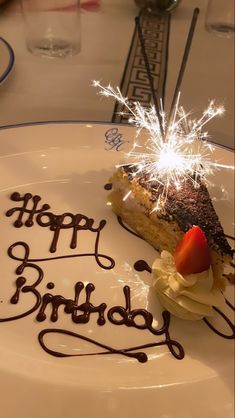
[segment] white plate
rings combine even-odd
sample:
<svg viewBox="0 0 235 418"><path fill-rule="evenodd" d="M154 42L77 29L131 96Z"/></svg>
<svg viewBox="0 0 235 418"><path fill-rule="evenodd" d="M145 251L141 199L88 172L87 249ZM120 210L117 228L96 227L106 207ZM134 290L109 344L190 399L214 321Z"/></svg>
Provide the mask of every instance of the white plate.
<svg viewBox="0 0 235 418"><path fill-rule="evenodd" d="M0 37L0 83L2 83L8 76L12 70L13 69L14 61L14 53L12 48L6 40Z"/></svg>
<svg viewBox="0 0 235 418"><path fill-rule="evenodd" d="M97 313L92 313L88 324L75 324L60 306L58 322L53 323L50 319L51 306L46 309L47 319L37 323L36 318L39 308L32 314L17 320L0 323L0 404L6 418L61 418L65 416L72 418L115 418L119 417L152 418L233 418L233 341L221 338L211 331L203 321L187 322L172 317L169 334L182 345L185 351L185 358L178 361L165 346L144 349L150 361L143 364L122 354L112 354L78 357L54 357L43 350L38 341L38 334L45 328L67 329L115 348L126 348L164 339L163 336L155 337L147 330L140 330L122 325L113 325L107 320L105 326L97 325ZM32 307L36 299L30 292L20 293L19 303L15 304L8 303L15 290L15 278L23 275L31 286L38 274L34 267L27 267L16 275L15 271L21 262L7 256L7 249L15 242L22 241L30 245L30 259L94 252L96 233L88 230L79 231L77 249L70 249L71 230L61 230L56 253L52 254L48 251L54 232L47 227L41 227L36 223L30 227L15 228L13 224L20 212L7 217L6 211L21 204L10 199L12 192L39 194L42 198L41 203L48 203L53 213L58 215L67 212L86 215L94 220L94 229L103 218L108 222L100 233L99 252L115 259L115 267L109 270L99 267L94 256L35 262L44 272L44 278L36 288L43 295L48 292L74 299L74 284L79 281L94 283L96 288L90 297L93 304L107 303L107 310L116 305L125 306L123 287L127 283L131 288L131 308L145 308L153 313L158 328L162 322L160 306L149 288L151 276L146 272L139 273L132 268L136 260L144 259L151 265L157 255L153 248L121 227L106 202L108 190L103 189L114 169L114 165L121 160L134 136L134 130L130 127L98 124L53 123L14 127L0 130L1 157L0 176L1 209L0 258L0 318L19 315ZM228 170L216 173L214 180L217 186L212 189L212 194L216 194L215 204L227 234L232 235L233 197L233 175ZM58 334L45 335L46 344L52 349L68 353L105 351L98 347L79 339ZM233 164L233 152L217 147L215 153L217 158L227 164ZM12 253L21 259L24 254L23 247L17 246ZM222 184L227 190L228 196L224 201L220 190ZM55 282L55 288L49 291L46 286L48 282ZM227 289L227 298L232 299L232 289ZM80 296L79 303L85 302L83 291ZM226 314L232 316L231 310L227 307Z"/></svg>

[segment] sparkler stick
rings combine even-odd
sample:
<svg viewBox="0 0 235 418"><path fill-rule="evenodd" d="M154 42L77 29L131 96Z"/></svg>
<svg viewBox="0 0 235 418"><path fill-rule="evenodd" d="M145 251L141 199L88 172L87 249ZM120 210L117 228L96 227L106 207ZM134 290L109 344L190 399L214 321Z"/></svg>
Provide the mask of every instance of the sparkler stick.
<svg viewBox="0 0 235 418"><path fill-rule="evenodd" d="M196 25L198 17L200 11L199 8L195 8L194 10L192 19L188 35L186 44L182 61L176 85L173 98L169 115L168 124L168 128L171 124L174 112L175 107L178 100L179 93L185 70L193 38L194 32ZM168 130L167 131L166 135L167 137Z"/></svg>
<svg viewBox="0 0 235 418"><path fill-rule="evenodd" d="M130 102L127 97L123 96L119 88L114 89L111 85L104 87L97 81L93 81L93 85L100 88L99 95L107 97L111 97L123 105L129 117L129 123L138 128L132 148L127 154L128 162L118 166L130 165L133 169L133 175L146 176L151 185L160 194L153 211L164 209L170 188L174 186L178 191L186 181L191 181L194 187L200 187L201 181L208 185L209 177L218 168L234 169L234 166L228 166L212 160L213 146L207 142L208 134L202 129L211 119L224 113L224 108L216 106L212 99L207 108L199 119L192 119L179 103L180 97L180 88L187 62L198 16L200 9L195 9L193 15L173 99L169 116L164 112L162 98L159 102L156 95L142 32L138 18L136 18L136 25L138 32L154 103L146 109L138 102ZM148 139L144 142L138 139L142 129L148 132ZM123 200L127 200L132 191L128 191Z"/></svg>
<svg viewBox="0 0 235 418"><path fill-rule="evenodd" d="M139 39L141 47L141 51L144 59L146 69L152 95L153 99L154 105L159 122L161 135L163 139L164 138L164 134L162 122L162 119L159 108L159 104L154 87L153 78L152 76L148 58L146 52L144 37L142 31L140 24L140 20L138 16L135 19L136 25L138 32Z"/></svg>

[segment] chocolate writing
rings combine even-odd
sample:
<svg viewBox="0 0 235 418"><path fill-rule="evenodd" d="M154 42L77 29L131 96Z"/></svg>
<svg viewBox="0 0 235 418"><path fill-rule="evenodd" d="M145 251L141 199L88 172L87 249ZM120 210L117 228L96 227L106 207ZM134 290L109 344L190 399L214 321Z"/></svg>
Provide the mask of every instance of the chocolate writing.
<svg viewBox="0 0 235 418"><path fill-rule="evenodd" d="M54 214L53 212L49 212L50 206L47 204L42 205L40 209L38 209L38 205L41 199L41 197L37 195L33 196L29 192L22 196L16 192L11 195L11 200L23 203L21 207L14 207L6 212L6 216L11 217L14 213L18 212L18 217L14 223L15 227L19 228L23 226L32 227L35 221L40 226L48 229L53 232L53 236L49 250L52 254L56 252L61 230L71 229L71 235L70 248L73 249L77 248L78 244L78 234L82 229L96 234L95 243L95 248L94 255L99 266L106 268L100 261L99 248L98 250L100 234L106 224L106 220L101 220L96 227L94 224L95 220L82 214L73 214L68 212L58 215ZM111 261L112 267L114 266L114 260ZM107 257L105 258L109 259L111 258Z"/></svg>
<svg viewBox="0 0 235 418"><path fill-rule="evenodd" d="M147 355L143 352L136 352L132 353L131 351L144 348L145 346L134 347L123 349L116 349L85 336L68 330L53 328L48 328L50 329L45 329L40 332L38 336L38 339L41 346L47 353L56 357L75 357L90 356L110 354L120 354L129 357L137 359L140 363L144 363L148 361ZM51 349L45 344L44 339L44 335L48 334L62 334L78 339L82 340L87 342L105 350L106 351L102 351L91 353L86 353L72 354L59 352ZM161 344L156 343L156 345L152 344L148 346L156 346Z"/></svg>
<svg viewBox="0 0 235 418"><path fill-rule="evenodd" d="M119 350L107 346L76 333L66 330L54 330L47 329L40 332L39 337L39 341L43 349L50 354L53 354L52 350L46 346L43 338L46 333L55 332L67 334L90 342L106 349L105 353L120 354L130 357L136 358L139 362L143 362L147 361L147 354L135 351L144 348L166 345L175 358L180 359L184 358L184 351L181 345L170 337L169 326L170 328L170 314L165 311L162 314L163 325L158 328L153 327L153 317L151 313L144 309L132 309L131 302L131 291L129 286L124 286L123 290L125 302L124 305L116 306L107 309L107 304L104 302L94 305L91 300L95 287L93 283L89 283L85 286L83 282L79 281L74 286L74 298L66 298L62 295L48 293L42 294L37 288L43 279L44 275L42 268L31 259L29 246L23 242L18 242L9 247L8 254L11 259L21 261L16 270L15 292L10 299L10 303L16 305L24 294L33 294L34 298L33 306L19 314L4 318L0 318L0 322L4 322L17 320L29 315L37 311L35 319L39 322L46 321L49 310L50 316L49 320L55 323L58 319L60 307L63 307L63 312L71 317L72 322L76 324L85 324L89 322L92 314L97 315L97 325L102 326L108 321L114 325L122 325L148 331L155 336L162 336L162 340L136 347L131 347ZM14 253L15 248L20 248L25 251L23 257L17 257ZM27 271L32 277L32 271L37 274L33 283L29 284L27 277ZM50 289L53 289L55 283L50 282ZM81 301L82 295L85 291L85 300ZM137 320L141 318L141 324ZM54 355L60 355L60 353L54 353ZM46 260L38 260L38 262Z"/></svg>
<svg viewBox="0 0 235 418"><path fill-rule="evenodd" d="M80 214L73 215L72 213L65 213L61 215L56 215L50 212L43 212L38 214L36 220L38 224L43 227L47 227L54 232L53 237L50 248L50 252L54 253L57 249L57 245L60 235L60 231L64 229L72 229L72 235L70 245L70 249L75 249L78 244L77 240L78 236L78 232L81 230L85 230L96 233L96 239L98 240L101 231L107 223L104 219L100 221L97 227L93 226L95 220L84 215Z"/></svg>
<svg viewBox="0 0 235 418"><path fill-rule="evenodd" d="M42 205L40 209L37 209L38 205L41 200L41 197L37 195L33 196L31 193L27 193L21 196L18 192L14 192L11 196L11 200L17 202L22 202L22 206L20 207L15 207L11 209L6 212L6 216L11 217L15 212L19 212L18 217L14 223L14 226L18 228L22 227L24 225L28 227L32 227L34 224L34 218L35 214L37 214L47 210L51 207L47 204ZM29 210L28 205L31 200L31 206L32 206ZM24 215L26 215L26 220L23 222Z"/></svg>
<svg viewBox="0 0 235 418"><path fill-rule="evenodd" d="M28 260L29 252L29 248L26 244L22 243L22 245L25 250L25 256L21 259L22 263L16 268L16 274L18 276L15 282L15 291L13 295L10 299L10 303L15 305L19 302L21 293L26 294L30 294L34 296L34 302L33 306L29 309L17 315L10 317L4 318L0 318L0 322L6 322L14 320L20 319L31 314L36 311L39 307L41 302L41 296L38 290L37 291L37 286L42 282L44 275L43 270L37 265ZM27 279L21 275L28 272L33 273L36 277L34 281L31 285L27 284ZM11 254L11 246L8 252L8 254L12 259Z"/></svg>
<svg viewBox="0 0 235 418"><path fill-rule="evenodd" d="M47 293L42 297L42 301L40 309L36 317L37 321L41 322L45 320L46 318L45 310L49 304L52 306L52 310L50 320L55 323L58 319L58 310L61 305L64 305L64 312L71 315L72 321L77 324L83 324L88 323L90 319L90 315L93 313L98 313L98 317L97 322L98 325L104 325L106 321L105 322L104 312L107 306L105 303L95 306L90 302L91 294L95 289L95 285L89 282L86 286L80 281L75 284L74 290L75 294L74 299L67 299L60 295L54 295ZM85 302L79 304L79 300L81 292L85 288L86 297ZM83 313L78 315L78 312L83 312Z"/></svg>
<svg viewBox="0 0 235 418"><path fill-rule="evenodd" d="M227 334L223 332L216 328L216 326L211 323L209 319L205 318L203 318L203 320L212 331L223 338L228 339L235 339L235 328L233 324L229 318L225 315L223 311L216 307L213 307L214 310L219 317L224 320L225 325L230 329L231 333ZM142 260L139 260L135 262L134 266L135 270L140 272L145 271L151 273L152 271L151 267L150 267L146 261ZM225 302L230 309L234 311L235 309L235 308L230 301L228 301L225 297Z"/></svg>
<svg viewBox="0 0 235 418"><path fill-rule="evenodd" d="M28 302L33 304L22 312L8 317L0 318L0 323L5 322L19 320L34 313L36 321L43 322L48 319L53 323L57 322L61 313L69 315L73 323L77 325L89 323L92 315L96 315L97 326L103 326L108 322L116 326L123 326L147 331L156 337L156 341L137 346L117 349L78 333L69 330L56 328L46 328L40 331L38 338L39 344L47 353L58 357L85 356L113 354L118 354L137 359L140 363L144 363L148 360L146 352L141 351L152 347L167 346L171 354L177 359L184 359L184 350L180 343L172 339L170 335L170 312L162 311L162 324L158 327L153 326L154 322L153 314L142 308L133 309L131 303L131 290L129 286L123 286L124 304L110 307L104 302L93 304L92 299L95 288L94 284L89 281L86 285L81 281L77 281L74 286L74 294L72 298L67 298L60 294L44 293L38 289L44 278L44 272L39 263L54 261L59 259L79 257L94 257L100 267L108 270L114 268L115 262L110 256L99 253L99 242L101 233L107 222L102 219L95 227L93 219L81 214L74 214L67 212L60 215L55 215L48 204L39 205L42 197L28 193L21 196L17 191L10 196L12 200L23 204L7 211L6 216L18 215L14 223L15 228L32 227L36 221L39 226L50 229L53 233L50 249L51 253L56 252L61 230L66 229L71 229L71 235L70 248L75 249L78 245L78 234L80 230L86 230L95 233L95 243L93 252L36 258L30 258L30 248L26 242L20 241L13 243L8 250L8 256L19 263L15 271L16 275L15 288L13 293L9 300L10 304L16 305L29 294ZM85 341L96 346L103 351L74 354L55 351L51 349L44 338L48 334L63 334L69 337ZM217 329L215 325L204 317L205 324L215 333L221 337L228 339L234 339L235 335L234 326L228 317L219 308L214 308L217 315L224 320L231 332L225 333ZM143 260L138 260L133 267L140 272L145 270L151 273L151 267ZM49 291L55 288L55 284L50 281L45 285ZM132 230L128 229L119 217L119 224L130 233L135 234ZM229 309L235 309L229 301L225 300Z"/></svg>
<svg viewBox="0 0 235 418"><path fill-rule="evenodd" d="M29 251L30 251L29 247L26 243L22 241L18 241L11 245L8 250L8 254L12 259L20 261L23 261L23 265L29 261L32 262L39 262L56 260L61 259L88 257L94 257L98 265L102 268L108 270L112 269L115 265L115 262L113 258L107 255L99 253L98 250L98 241L95 246L94 252L89 253L85 253L71 254L58 256L39 258L29 259ZM22 247L24 249L25 253L24 258L18 257L14 252L15 248L20 248ZM103 263L102 260L106 260L106 264Z"/></svg>

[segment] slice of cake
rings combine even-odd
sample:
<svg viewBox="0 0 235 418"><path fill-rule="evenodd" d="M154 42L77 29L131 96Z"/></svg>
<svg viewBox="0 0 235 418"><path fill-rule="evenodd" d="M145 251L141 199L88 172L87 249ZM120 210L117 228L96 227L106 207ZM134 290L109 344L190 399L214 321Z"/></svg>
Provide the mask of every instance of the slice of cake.
<svg viewBox="0 0 235 418"><path fill-rule="evenodd" d="M136 172L131 166L119 167L111 179L112 185L112 190L109 196L113 211L118 215L135 231L158 251L166 250L173 254L177 244L180 240L185 232L189 230L193 225L198 225L204 232L207 238L209 244L211 255L211 262L214 279L214 285L223 289L225 280L223 276L224 268L224 264L229 265L232 260L232 250L224 234L224 232L212 203L206 186L198 180L199 186L195 187L190 179L184 181L179 191L173 186L169 187L167 199L164 206L156 211L155 208L159 197L162 193L164 186L150 179L148 175L142 176Z"/></svg>

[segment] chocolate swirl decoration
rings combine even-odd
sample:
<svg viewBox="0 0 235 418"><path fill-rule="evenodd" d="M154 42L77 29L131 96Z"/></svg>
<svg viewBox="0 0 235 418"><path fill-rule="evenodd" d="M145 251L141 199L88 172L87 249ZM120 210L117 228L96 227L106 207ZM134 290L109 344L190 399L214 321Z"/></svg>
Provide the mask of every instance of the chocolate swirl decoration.
<svg viewBox="0 0 235 418"><path fill-rule="evenodd" d="M143 240L143 238L136 233L136 232L131 229L125 224L120 216L117 216L118 223L119 223L121 227L130 233L138 238Z"/></svg>
<svg viewBox="0 0 235 418"><path fill-rule="evenodd" d="M19 301L20 292L27 294L28 293L32 293L35 298L35 304L28 310L20 314L10 317L4 318L0 318L0 322L5 322L17 320L27 316L31 314L36 311L39 307L41 303L41 297L40 292L35 288L42 282L44 275L43 270L35 264L31 263L28 258L29 254L29 246L21 241L20 245L24 248L25 252L24 258L19 260L24 262L16 268L16 274L20 276L16 280L16 288L15 292L9 301L13 304L17 304ZM25 277L21 275L28 270L28 269L37 273L36 275L36 279L32 285L25 285L26 281ZM14 249L14 244L8 249L8 254L11 258L11 251L13 247Z"/></svg>
<svg viewBox="0 0 235 418"><path fill-rule="evenodd" d="M135 358L142 363L147 361L147 355L142 352L140 353L136 351L152 347L156 347L166 345L171 353L175 358L180 360L184 358L184 351L182 346L176 341L171 339L169 331L170 325L170 314L166 311L162 311L163 325L158 329L153 327L153 317L151 313L144 309L131 309L131 295L129 286L124 286L123 290L125 298L125 306L115 306L110 308L107 312L107 317L110 323L114 325L132 327L141 330L147 330L152 334L156 336L165 336L162 341L150 343L139 346L120 349L115 349L80 334L68 330L54 329L47 328L41 331L39 335L39 342L42 348L49 354L59 357L65 357L108 354L121 354L130 357ZM78 305L80 293L84 286L83 282L78 282L75 286L75 300L67 299L60 295L53 296L49 294L45 294L42 299L42 304L39 312L36 318L37 322L46 320L45 309L48 303L52 303L52 308L51 321L55 322L58 318L58 307L64 304L64 312L72 315L71 318L74 323L88 323L90 319L90 314L96 312L98 313L97 325L105 325L106 321L104 315L107 305L102 303L98 306L93 306L90 302L90 297L91 291L95 290L95 286L90 282L85 288L87 295L85 303ZM99 352L91 354L70 354L58 352L53 350L45 344L43 336L50 333L58 333L67 335L79 339L84 340L93 344L106 350L105 352ZM136 317L142 318L142 324L137 324ZM83 315L77 315L77 311L84 311ZM135 353L129 352L135 351Z"/></svg>
<svg viewBox="0 0 235 418"><path fill-rule="evenodd" d="M235 237L227 234L225 234L225 237L233 241L235 241Z"/></svg>
<svg viewBox="0 0 235 418"><path fill-rule="evenodd" d="M181 360L183 359L185 354L182 346L176 341L171 338L169 333L170 319L170 313L164 310L162 314L163 320L163 324L161 328L157 329L153 328L152 324L153 322L153 318L152 314L144 309L139 309L131 310L130 301L130 290L129 286L125 286L123 290L126 297L126 307L120 306L116 306L109 309L107 315L110 322L115 325L123 325L143 330L148 329L152 334L160 336L161 335L165 335L165 337L162 341L149 343L142 345L121 349L116 349L85 336L74 332L62 329L46 328L39 333L38 339L41 346L47 353L57 357L71 357L90 356L106 354L119 354L136 359L141 363L147 362L148 358L144 352L136 351L152 347L157 347L166 345L171 353L176 359ZM105 351L92 353L74 354L70 354L64 353L50 349L44 342L44 336L51 333L56 334L64 334L71 337L89 342L101 348L105 349ZM135 321L136 316L141 316L144 320L143 325L138 325ZM118 314L121 319L115 319L115 314Z"/></svg>
<svg viewBox="0 0 235 418"><path fill-rule="evenodd" d="M208 318L203 318L203 320L212 331L223 338L228 339L235 339L235 328L233 324L229 318L225 315L223 311L216 307L213 307L214 311L221 317L222 317L225 322L228 326L231 329L232 333L228 335L229 334L224 333L219 330L212 324ZM150 273L153 272L151 268L146 261L142 260L138 260L134 265L135 270L140 272L145 271L146 271ZM235 308L230 301L228 301L225 297L225 302L227 305L231 310L235 310Z"/></svg>
<svg viewBox="0 0 235 418"><path fill-rule="evenodd" d="M30 193L26 193L25 195L21 196L19 192L14 192L11 196L11 200L17 202L21 202L23 203L22 207L15 207L11 209L6 212L6 216L8 217L12 216L15 212L19 212L18 218L17 219L14 223L15 228L19 228L23 226L23 217L25 213L29 215L27 220L25 221L25 225L28 227L32 227L34 224L34 218L35 214L38 214L47 210L51 207L47 204L43 204L41 208L37 209L38 205L41 200L41 197L37 195L34 196ZM33 205L31 209L27 209L28 203L32 200Z"/></svg>
<svg viewBox="0 0 235 418"><path fill-rule="evenodd" d="M26 311L20 314L10 317L0 319L0 322L13 321L29 315L39 309L35 319L39 322L43 322L47 319L46 310L50 304L51 310L50 320L55 323L58 319L58 311L62 305L65 314L71 315L71 320L76 324L87 324L90 320L91 314L98 314L97 325L102 326L106 324L105 312L107 308L107 304L103 302L99 305L93 305L90 300L95 288L94 283L88 283L85 287L83 282L77 282L74 288L75 294L74 299L66 298L61 295L53 295L49 293L41 294L36 288L41 282L44 275L42 269L29 258L30 254L29 246L23 242L18 242L9 247L8 254L10 258L22 262L16 269L16 274L20 276L16 280L16 290L10 300L11 304L18 304L21 293L32 293L36 298L34 305ZM97 355L110 353L115 354L121 354L125 356L137 359L140 363L147 362L147 355L140 350L151 347L166 345L174 357L178 359L184 359L184 351L181 345L170 337L170 314L166 311L162 312L163 325L158 328L153 327L153 315L145 309L132 309L131 304L131 291L129 286L124 286L123 290L125 301L124 306L113 306L107 312L107 318L111 324L118 326L122 325L142 330L148 330L153 336L163 336L162 340L136 347L132 347L120 349L116 349L72 331L54 329L44 329L38 336L41 347L49 354L57 356L72 356L69 354L65 354L54 351L44 343L44 335L52 332L63 334L83 340L85 340L105 350L100 353L96 353ZM28 269L32 269L37 272L36 279L31 285L26 284L26 279L22 274ZM16 257L14 254L15 247L20 247L24 249L24 257ZM85 290L86 297L84 303L79 303L82 290ZM54 289L54 282L48 282L47 289ZM141 324L138 323L137 318L141 318ZM82 355L91 355L87 353Z"/></svg>
<svg viewBox="0 0 235 418"><path fill-rule="evenodd" d="M117 354L136 359L141 363L145 363L149 360L145 352L136 352L137 350L141 350L152 347L156 347L166 345L171 348L172 354L178 359L184 359L184 351L182 347L179 343L175 341L170 339L168 334L165 341L151 343L128 348L120 349L115 349L111 347L83 335L70 331L62 329L48 328L43 330L39 333L38 338L40 344L44 351L53 356L58 357L74 357L93 356L98 355ZM96 346L104 349L105 351L90 353L69 354L50 349L44 342L44 336L48 334L63 334L78 339L83 340L92 344ZM174 348L173 350L174 345L178 350L178 354ZM132 351L136 351L133 354Z"/></svg>
<svg viewBox="0 0 235 418"><path fill-rule="evenodd" d="M204 320L204 321L211 330L218 335L226 339L234 339L235 337L235 328L234 326L230 320L219 308L215 307L213 307L213 308L218 315L223 318L227 325L228 325L232 332L230 335L223 333L217 329L215 327L207 318L202 319ZM151 268L145 260L137 260L134 265L134 269L139 272L146 271L150 273L153 272ZM120 226L128 232L137 237L141 239L143 239L136 232L131 229L125 224L120 216L117 216L118 224L119 222ZM225 302L231 310L235 310L235 308L225 297ZM235 241L235 237L230 235L225 234L225 237L231 240ZM105 187L106 190L110 190L112 188L112 184L108 183ZM231 253L235 252L234 248ZM232 266L234 267L233 263Z"/></svg>
<svg viewBox="0 0 235 418"><path fill-rule="evenodd" d="M140 363L144 363L148 361L147 355L143 352L131 353L130 351L138 349L137 348L123 349L115 349L92 339L84 336L80 334L70 331L62 329L53 329L45 329L40 332L38 336L38 339L41 346L47 353L56 357L73 357L92 356L96 355L115 354L120 354L129 357L137 359ZM44 336L47 334L53 334L64 334L78 339L83 340L102 348L106 350L105 351L90 353L68 354L56 351L48 348L44 341Z"/></svg>
<svg viewBox="0 0 235 418"><path fill-rule="evenodd" d="M112 190L112 183L108 183L104 185L104 189L108 191Z"/></svg>
<svg viewBox="0 0 235 418"><path fill-rule="evenodd" d="M225 234L225 236L227 239L232 241L235 242L235 237L227 234ZM231 250L232 255L233 255L235 254L235 250L233 247ZM234 269L235 268L235 264L232 262L231 261L231 265Z"/></svg>
<svg viewBox="0 0 235 418"><path fill-rule="evenodd" d="M15 227L20 228L25 225L27 227L32 227L35 221L40 226L48 229L53 232L51 244L49 250L52 254L56 252L60 236L62 230L71 230L71 235L70 248L73 249L77 248L79 235L80 231L88 231L96 235L95 242L95 252L92 254L95 258L98 265L103 268L107 268L102 263L100 259L104 257L110 261L110 268L114 268L114 260L109 257L99 254L99 245L100 235L106 224L105 218L98 222L97 226L94 226L95 219L79 213L75 214L68 212L57 215L52 212L49 212L50 206L47 204L43 204L40 209L38 207L41 197L37 195L33 196L31 193L27 193L21 196L18 192L14 192L11 196L11 200L18 202L22 202L21 206L12 208L6 212L6 217L11 217L13 214L18 213L18 217L13 224ZM91 255L90 253L79 255L82 256ZM41 261L46 261L46 259L41 259Z"/></svg>
<svg viewBox="0 0 235 418"><path fill-rule="evenodd" d="M29 262L34 263L51 261L55 260L72 258L87 257L94 257L98 265L102 268L108 270L113 269L115 265L115 262L113 258L107 255L98 252L99 234L95 244L95 249L94 253L82 253L72 254L57 256L41 258L29 258L30 248L26 242L20 241L14 243L9 247L8 252L9 257L14 260L18 261L22 261L22 266L25 266ZM22 247L25 249L25 253L24 257L21 257L14 255L14 249L18 247ZM103 264L99 259L105 259L110 263L107 265Z"/></svg>
<svg viewBox="0 0 235 418"><path fill-rule="evenodd" d="M100 233L107 221L102 220L97 228L93 228L93 220L79 214L75 215L66 213L57 216L50 212L44 212L51 207L44 205L38 210L37 206L40 200L40 196L34 196L32 209L27 209L28 202L32 198L32 194L27 194L22 197L16 193L12 195L12 200L23 201L23 208L14 208L7 212L7 216L11 216L14 212L19 211L16 227L23 226L22 218L25 213L29 216L24 225L32 227L35 213L36 221L40 226L49 227L55 232L54 237L55 251L60 229L70 227L74 229L73 241L76 248L77 243L76 239L78 230L82 229L81 220L85 221L84 228L97 233L94 253L66 255L42 258L30 258L30 248L25 242L21 241L16 242L9 247L8 254L10 258L21 263L16 270L17 278L15 284L16 289L10 300L11 304L18 304L21 293L32 293L35 298L35 302L31 308L20 314L6 318L0 318L0 322L18 320L33 313L39 308L36 318L37 322L43 322L47 317L45 312L49 303L52 309L50 320L55 323L58 319L58 311L60 306L64 306L64 313L71 315L72 321L76 324L84 324L89 322L91 314L98 313L97 324L102 327L106 322L105 312L108 306L103 302L95 307L90 301L91 295L95 288L94 283L88 283L85 287L82 282L77 282L74 289L75 293L74 299L66 298L61 295L53 295L49 293L43 295L35 288L42 282L44 275L43 270L35 263L67 258L94 256L98 265L103 268L110 269L114 267L115 263L111 257L102 254L98 252ZM182 346L170 337L170 313L166 311L162 312L163 325L159 328L153 328L153 315L145 309L131 309L131 291L129 286L124 286L123 291L125 299L125 305L111 307L107 312L107 318L111 324L118 326L122 325L142 330L148 330L153 336L163 336L162 340L138 346L118 349L114 348L78 333L63 329L55 328L45 328L38 335L39 344L48 354L58 357L75 357L114 354L119 354L137 360L141 363L145 363L148 359L147 355L142 350L152 347L166 346L175 358L180 360L184 358L184 351ZM67 336L88 342L103 350L92 353L86 353L72 354L55 351L46 344L44 338L47 334L63 334ZM231 322L221 310L214 308L216 312L220 315L232 330L232 334L228 335L221 332L205 317L204 321L212 331L224 338L230 339L234 338L234 328ZM151 274L151 269L145 260L138 260L134 266L137 271L147 271ZM27 284L27 279L22 275L29 270L36 272L36 278L31 285ZM84 288L86 295L85 302L79 304L80 293ZM15 255L15 248L23 248L24 252L22 257ZM119 224L129 232L138 236L123 224L120 217ZM72 221L68 224L64 224L64 218L70 216ZM109 265L104 265L99 259L103 258L109 261ZM49 281L46 288L53 289L55 284ZM226 299L227 307L234 309L231 303ZM137 318L142 318L142 323L137 322Z"/></svg>
<svg viewBox="0 0 235 418"><path fill-rule="evenodd" d="M217 329L207 318L203 318L203 320L212 331L218 335L226 339L235 339L235 327L228 317L222 311L216 307L213 307L213 308L218 315L223 318L226 323L231 330L231 334L226 334ZM226 304L231 308L229 309L235 310L235 308L226 298L225 300Z"/></svg>

